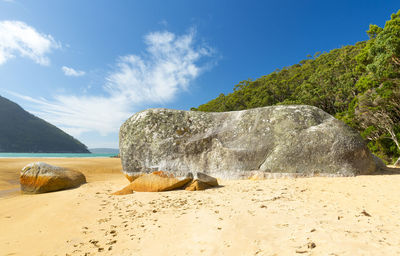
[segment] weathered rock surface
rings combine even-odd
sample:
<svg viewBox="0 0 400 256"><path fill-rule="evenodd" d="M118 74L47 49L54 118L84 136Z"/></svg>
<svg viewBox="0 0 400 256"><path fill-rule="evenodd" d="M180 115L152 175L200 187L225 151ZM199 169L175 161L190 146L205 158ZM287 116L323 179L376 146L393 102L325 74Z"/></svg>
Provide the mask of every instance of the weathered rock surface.
<svg viewBox="0 0 400 256"><path fill-rule="evenodd" d="M161 170L170 171L176 176L183 176L189 172L201 172L222 178L247 178L255 175L266 177L277 174L282 175L310 176L315 175L351 176L361 174L368 174L376 171L376 165L371 154L360 135L354 130L325 112L315 107L302 105L275 106L232 112L212 113L163 109L150 109L135 114L122 125L120 131L120 147L121 159L124 173L128 176L134 176L138 173Z"/></svg>
<svg viewBox="0 0 400 256"><path fill-rule="evenodd" d="M165 172L161 171L157 171L150 174L143 174L137 175L137 178L133 180L130 184L121 190L113 193L113 195L124 195L131 194L135 191L140 192L157 192L168 191L178 189L184 189L190 191L203 190L214 187L218 186L218 182L215 178L210 176L203 173L195 173L194 175L191 173L187 173L185 177L175 177L173 173Z"/></svg>
<svg viewBox="0 0 400 256"><path fill-rule="evenodd" d="M142 192L157 192L168 191L184 187L185 185L193 179L193 175L190 174L182 178L177 178L171 173L159 171L148 174L143 174L139 176L134 180L127 186L121 190L112 194L117 195L124 195L133 193L133 191Z"/></svg>
<svg viewBox="0 0 400 256"><path fill-rule="evenodd" d="M82 184L86 183L86 179L84 175L80 172L60 167L54 166L45 163L39 162L26 165L21 171L20 178L21 191L28 193L42 193L61 190L80 186Z"/></svg>
<svg viewBox="0 0 400 256"><path fill-rule="evenodd" d="M143 175L143 173L124 173L125 177L131 182L132 182L139 177Z"/></svg>
<svg viewBox="0 0 400 256"><path fill-rule="evenodd" d="M373 154L372 155L375 162L375 164L377 168L377 170L385 170L387 166L386 165L383 161L382 159L377 156Z"/></svg>
<svg viewBox="0 0 400 256"><path fill-rule="evenodd" d="M217 179L215 178L200 172L193 174L193 179L185 188L185 190L192 191L204 190L209 188L216 187L219 185Z"/></svg>

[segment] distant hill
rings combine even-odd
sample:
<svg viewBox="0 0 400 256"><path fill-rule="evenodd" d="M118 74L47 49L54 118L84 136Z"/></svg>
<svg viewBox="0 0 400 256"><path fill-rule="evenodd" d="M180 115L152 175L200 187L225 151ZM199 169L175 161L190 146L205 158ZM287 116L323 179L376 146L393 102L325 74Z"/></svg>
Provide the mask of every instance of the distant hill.
<svg viewBox="0 0 400 256"><path fill-rule="evenodd" d="M312 57L293 65L273 72L254 80L250 79L239 82L228 95L222 94L206 103L191 110L217 112L241 110L274 105L301 104L311 105L320 108L358 130L367 141L371 151L390 163L396 160L400 165L400 43L400 10L386 22L384 27L370 25L367 33L370 39L323 53L317 53Z"/></svg>
<svg viewBox="0 0 400 256"><path fill-rule="evenodd" d="M119 149L109 148L92 148L88 150L91 151L89 152L96 154L117 154L115 155L119 154Z"/></svg>
<svg viewBox="0 0 400 256"><path fill-rule="evenodd" d="M89 152L86 146L74 138L53 125L27 112L17 104L5 98L0 96L0 152L5 152L54 153L89 153Z"/></svg>

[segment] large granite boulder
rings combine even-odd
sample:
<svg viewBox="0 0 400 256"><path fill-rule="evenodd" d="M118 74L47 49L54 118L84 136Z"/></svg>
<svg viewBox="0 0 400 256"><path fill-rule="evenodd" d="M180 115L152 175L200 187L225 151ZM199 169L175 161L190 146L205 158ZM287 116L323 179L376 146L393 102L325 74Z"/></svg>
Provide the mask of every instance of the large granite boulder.
<svg viewBox="0 0 400 256"><path fill-rule="evenodd" d="M240 111L216 113L162 109L150 109L135 114L122 125L120 131L120 151L123 171L127 177L134 177L141 173L163 170L172 172L177 176L183 176L190 172L202 172L219 178L247 178L255 175L263 177L286 175L303 176L321 175L334 176L348 176L372 173L377 169L373 157L358 132L354 130L325 112L315 107L303 105L275 106Z"/></svg>
<svg viewBox="0 0 400 256"><path fill-rule="evenodd" d="M41 162L37 162L26 165L21 171L20 178L21 191L28 193L42 193L61 190L71 188L77 187L86 182L85 176L80 172L60 167L54 166Z"/></svg>

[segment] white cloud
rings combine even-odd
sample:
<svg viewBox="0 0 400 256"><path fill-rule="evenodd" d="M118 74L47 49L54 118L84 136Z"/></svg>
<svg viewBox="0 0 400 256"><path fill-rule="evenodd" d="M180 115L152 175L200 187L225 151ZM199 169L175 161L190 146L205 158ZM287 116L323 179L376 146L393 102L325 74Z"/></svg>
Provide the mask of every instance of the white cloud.
<svg viewBox="0 0 400 256"><path fill-rule="evenodd" d="M60 44L55 41L51 35L40 34L35 29L20 21L7 21L0 21L0 65L17 55L24 57L27 57L42 65L48 65L50 62L46 54L52 51L52 49L61 48Z"/></svg>
<svg viewBox="0 0 400 256"><path fill-rule="evenodd" d="M199 75L201 68L196 62L202 57L211 53L205 48L194 48L194 32L179 37L169 32L158 32L148 34L145 38L147 46L147 58L143 59L142 57L134 55L129 55L119 58L116 71L107 77L107 82L104 89L112 96L123 94L136 103L149 102L161 103L171 101L179 91L186 90L190 82Z"/></svg>
<svg viewBox="0 0 400 256"><path fill-rule="evenodd" d="M77 77L85 75L85 72L84 71L76 70L72 68L64 66L61 68L65 75L68 76L72 76Z"/></svg>
<svg viewBox="0 0 400 256"><path fill-rule="evenodd" d="M53 100L35 99L21 95L13 94L34 104L30 111L42 118L54 124L73 135L78 137L81 133L96 131L103 135L118 132L120 126L127 118L144 105L164 103L173 100L179 92L188 90L190 83L203 71L203 66L199 63L202 58L211 54L209 49L197 44L194 39L194 32L179 36L169 32L154 32L145 36L145 42L147 46L145 53L141 55L128 55L118 58L115 68L105 79L105 83L103 87L103 96L87 96L61 95L55 96Z"/></svg>

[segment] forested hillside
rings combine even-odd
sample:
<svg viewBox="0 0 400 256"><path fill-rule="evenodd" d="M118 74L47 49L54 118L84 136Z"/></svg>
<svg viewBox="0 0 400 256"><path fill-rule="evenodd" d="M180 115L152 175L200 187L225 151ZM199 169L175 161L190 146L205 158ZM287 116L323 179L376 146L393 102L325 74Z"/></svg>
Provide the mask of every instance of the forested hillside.
<svg viewBox="0 0 400 256"><path fill-rule="evenodd" d="M316 53L314 57L301 61L297 64L279 70L255 80L245 80L234 86L233 92L227 95L221 94L215 99L192 110L207 111L230 111L282 104L304 104L316 106L342 120L359 131L366 140L371 151L381 157L389 163L399 162L400 148L399 142L400 136L400 10L392 15L383 28L371 24L367 33L370 39L351 46L347 46L324 53Z"/></svg>
<svg viewBox="0 0 400 256"><path fill-rule="evenodd" d="M89 153L86 146L58 128L35 116L27 112L14 102L0 96L0 152L35 152L58 153Z"/></svg>

